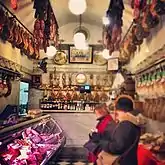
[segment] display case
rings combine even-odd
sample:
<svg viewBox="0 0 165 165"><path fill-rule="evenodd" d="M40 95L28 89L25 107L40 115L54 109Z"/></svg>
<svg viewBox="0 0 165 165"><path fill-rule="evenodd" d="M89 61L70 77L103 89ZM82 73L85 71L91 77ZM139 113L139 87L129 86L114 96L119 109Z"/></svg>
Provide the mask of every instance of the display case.
<svg viewBox="0 0 165 165"><path fill-rule="evenodd" d="M58 124L53 118L49 117L41 120L35 123L24 126L6 134L0 135L0 164L5 165L37 165L42 165L47 164L48 160L53 156L57 156L64 146L66 141L63 130L61 128Z"/></svg>

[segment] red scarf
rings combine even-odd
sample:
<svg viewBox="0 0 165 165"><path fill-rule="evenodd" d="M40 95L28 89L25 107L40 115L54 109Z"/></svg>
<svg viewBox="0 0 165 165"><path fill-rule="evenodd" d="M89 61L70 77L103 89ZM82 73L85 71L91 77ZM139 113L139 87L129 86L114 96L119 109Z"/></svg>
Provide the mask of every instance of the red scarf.
<svg viewBox="0 0 165 165"><path fill-rule="evenodd" d="M98 131L98 133L103 133L108 123L113 120L111 116L112 115L108 115L104 117L96 127L96 128ZM88 161L91 162L95 163L97 159L97 157L99 153L95 155L93 153L89 153L88 157Z"/></svg>

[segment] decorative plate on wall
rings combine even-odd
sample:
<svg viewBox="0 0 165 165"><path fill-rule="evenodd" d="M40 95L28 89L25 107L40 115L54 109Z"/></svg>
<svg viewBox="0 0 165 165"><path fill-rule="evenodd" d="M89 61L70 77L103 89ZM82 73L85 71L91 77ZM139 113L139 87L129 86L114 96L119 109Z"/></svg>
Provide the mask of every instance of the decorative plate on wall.
<svg viewBox="0 0 165 165"><path fill-rule="evenodd" d="M57 51L57 52L54 57L54 62L59 65L63 65L67 63L67 56L65 51Z"/></svg>
<svg viewBox="0 0 165 165"><path fill-rule="evenodd" d="M107 64L107 60L103 58L103 57L100 52L101 51L93 51L93 60L94 64L99 65L106 65Z"/></svg>
<svg viewBox="0 0 165 165"><path fill-rule="evenodd" d="M78 73L76 76L76 81L78 84L82 84L86 83L87 79L86 75L82 73Z"/></svg>

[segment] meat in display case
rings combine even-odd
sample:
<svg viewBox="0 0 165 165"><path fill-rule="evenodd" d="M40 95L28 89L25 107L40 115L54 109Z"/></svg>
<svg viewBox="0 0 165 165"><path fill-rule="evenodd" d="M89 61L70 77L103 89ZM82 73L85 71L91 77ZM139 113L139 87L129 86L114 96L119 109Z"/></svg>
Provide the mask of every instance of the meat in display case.
<svg viewBox="0 0 165 165"><path fill-rule="evenodd" d="M8 136L0 138L0 164L3 165L43 165L47 163L50 158L54 155L55 156L59 153L65 144L66 139L65 138L63 130L60 127L54 119L50 118L46 119L44 119L37 123L27 127L21 130L17 130L16 132L12 134L8 134Z"/></svg>

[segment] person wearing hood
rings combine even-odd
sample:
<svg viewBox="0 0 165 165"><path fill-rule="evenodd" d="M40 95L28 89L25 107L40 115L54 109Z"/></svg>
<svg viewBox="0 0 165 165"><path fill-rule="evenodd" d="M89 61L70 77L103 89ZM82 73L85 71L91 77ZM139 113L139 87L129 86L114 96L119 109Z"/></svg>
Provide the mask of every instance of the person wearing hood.
<svg viewBox="0 0 165 165"><path fill-rule="evenodd" d="M113 121L112 117L109 113L108 108L106 104L101 104L97 106L96 106L94 111L98 122L95 129L91 130L91 133L89 135L89 140L84 146L88 151L88 161L93 163L96 164L96 161L98 157L99 152L101 152L101 148L99 146L99 142L102 137L106 137L110 135L108 125Z"/></svg>
<svg viewBox="0 0 165 165"><path fill-rule="evenodd" d="M141 132L140 129L140 122L136 116L135 115L134 106L134 102L132 98L130 96L126 95L120 95L117 99L115 103L115 120L117 121L115 127L113 124L111 128L111 131L110 138L106 140L107 139L100 140L100 145L102 149L98 156L97 163L99 165L116 165L114 164L123 165L138 165L137 154L138 145L140 137Z"/></svg>

